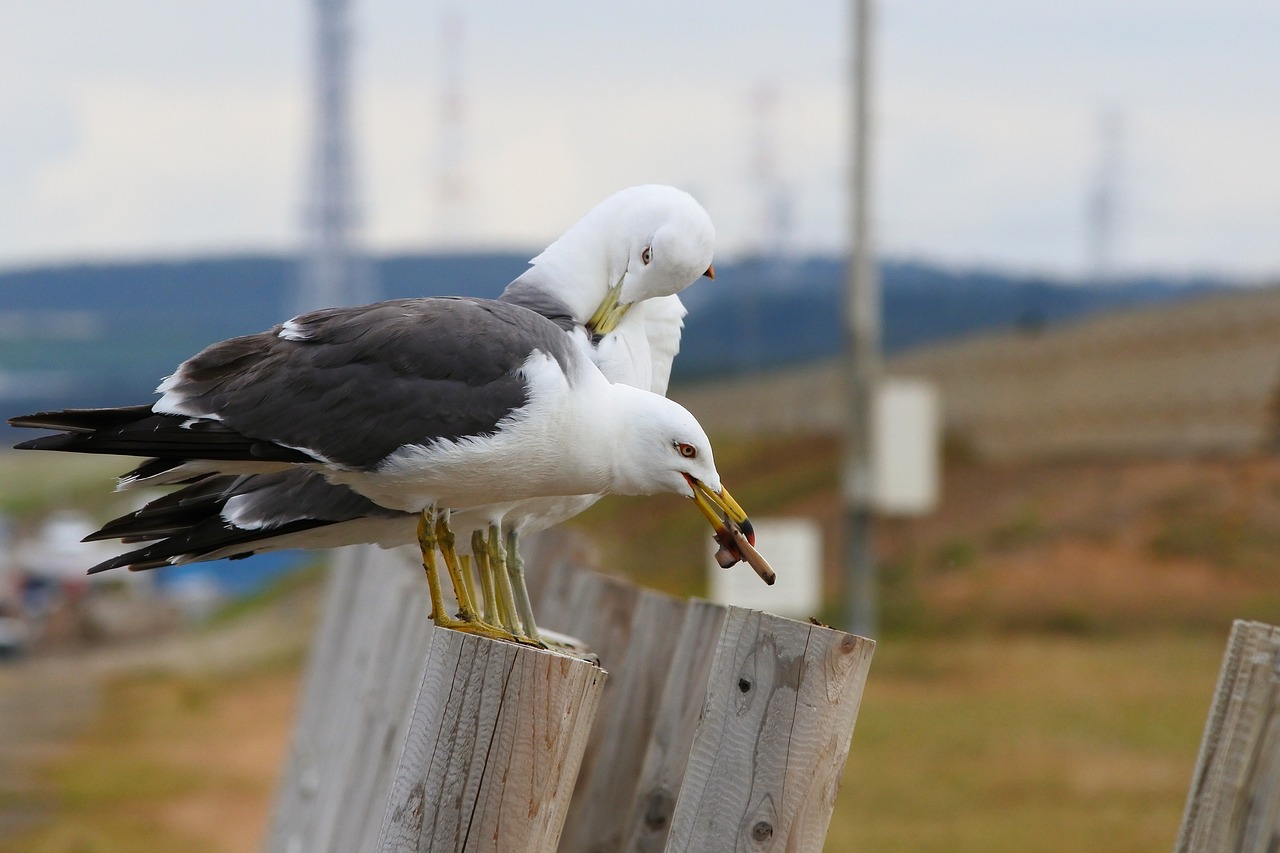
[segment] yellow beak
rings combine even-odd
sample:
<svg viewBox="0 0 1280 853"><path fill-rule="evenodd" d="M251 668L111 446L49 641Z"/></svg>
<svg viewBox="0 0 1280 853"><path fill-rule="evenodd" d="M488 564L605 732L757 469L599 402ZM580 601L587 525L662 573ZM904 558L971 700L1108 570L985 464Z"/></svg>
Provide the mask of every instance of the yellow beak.
<svg viewBox="0 0 1280 853"><path fill-rule="evenodd" d="M726 568L741 560L745 560L767 584L774 584L776 575L763 556L754 548L755 534L747 514L727 490L723 488L718 492L712 490L700 481L686 474L686 478L693 490L692 500L716 532L714 537L721 547L715 556L721 566Z"/></svg>
<svg viewBox="0 0 1280 853"><path fill-rule="evenodd" d="M594 339L612 332L629 309L632 303L620 304L619 299L622 287L622 278L618 283L609 289L605 297L585 325L588 332Z"/></svg>
<svg viewBox="0 0 1280 853"><path fill-rule="evenodd" d="M747 515L734 498L723 488L718 493L710 489L698 479L685 475L694 492L692 499L698 508L718 533L726 533L727 521L735 522L753 541L754 533Z"/></svg>

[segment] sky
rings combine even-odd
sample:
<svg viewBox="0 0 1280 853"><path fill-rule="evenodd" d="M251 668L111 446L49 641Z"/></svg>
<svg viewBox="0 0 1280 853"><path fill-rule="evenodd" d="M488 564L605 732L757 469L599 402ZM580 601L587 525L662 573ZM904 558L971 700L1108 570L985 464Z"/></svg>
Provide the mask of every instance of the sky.
<svg viewBox="0 0 1280 853"><path fill-rule="evenodd" d="M643 5L555 0L536 3L354 0L353 133L363 243L379 253L444 246L535 251L614 190L638 183L673 183L697 195L717 223L719 257L734 258L779 245L791 252L840 252L845 248L850 46L850 2L763 3L651 0ZM879 0L875 30L874 225L877 246L889 256L1077 277L1095 266L1085 214L1103 169L1103 116L1113 116L1111 272L1218 273L1255 281L1280 277L1280 7L1274 0L1078 0L1072 3L1014 0ZM302 0L112 0L0 0L0 269L50 262L294 249L301 241L311 121L311 7ZM461 121L449 126L440 107L448 78L464 96ZM446 163L461 179L464 195L446 205L438 188ZM443 22L452 14L464 22L455 48L444 48Z"/></svg>

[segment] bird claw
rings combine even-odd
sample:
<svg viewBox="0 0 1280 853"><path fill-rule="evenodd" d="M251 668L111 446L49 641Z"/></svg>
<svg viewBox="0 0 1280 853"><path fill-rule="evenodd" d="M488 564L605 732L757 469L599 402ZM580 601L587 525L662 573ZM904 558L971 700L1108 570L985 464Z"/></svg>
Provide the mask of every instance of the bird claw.
<svg viewBox="0 0 1280 853"><path fill-rule="evenodd" d="M490 624L475 617L468 618L462 613L458 617L432 618L437 627L458 631L495 640L510 642L542 649L550 648L539 639L521 636L511 632L499 626Z"/></svg>

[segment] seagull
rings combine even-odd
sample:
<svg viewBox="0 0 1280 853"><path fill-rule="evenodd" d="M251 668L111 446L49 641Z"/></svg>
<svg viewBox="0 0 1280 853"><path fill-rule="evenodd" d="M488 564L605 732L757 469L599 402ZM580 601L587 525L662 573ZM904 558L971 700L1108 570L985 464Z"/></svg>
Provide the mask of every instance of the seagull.
<svg viewBox="0 0 1280 853"><path fill-rule="evenodd" d="M558 326L597 363L607 379L665 393L672 360L678 349L684 309L675 293L702 276L715 277L710 263L714 232L706 212L687 194L670 187L650 186L627 189L605 200L532 262L529 270L509 286L499 300L537 310ZM143 553L166 562L187 562L292 547L320 548L370 541L388 548L421 539L420 513L387 508L307 465L225 459L193 459L171 454L148 460L120 480L121 489L169 483L187 486L105 526L90 539L118 538L132 543L167 539L125 557ZM507 563L508 573L497 571L506 598L485 589L486 616L529 639L537 636L516 548L517 535L542 529L582 511L601 495L537 497L476 508L455 517L454 528L472 528L472 549L477 562ZM183 414L214 415L193 401L187 362L163 386L155 411ZM720 527L721 554L743 554L769 583L773 574L752 547L749 521ZM295 318L278 329L282 338L298 338L302 318ZM495 600L507 602L505 617L491 609ZM709 503L699 505L709 519L718 517ZM231 544L221 527L240 531ZM108 561L94 569L101 570L126 563Z"/></svg>
<svg viewBox="0 0 1280 853"><path fill-rule="evenodd" d="M702 277L713 278L714 229L708 214L690 195L673 187L653 185L628 188L608 197L530 262L530 268L507 287L498 300L527 307L555 322L575 344L583 348L608 379L665 394L686 311L676 293ZM418 513L395 513L366 500L311 469L264 473L228 472L228 464L178 459L152 459L122 478L120 488L176 483L192 484L106 526L93 537L99 539L173 534L200 516L232 518L227 506L238 507L233 524L275 530L275 536L259 535L253 542L254 552L293 547L333 547L365 541L389 548L416 541ZM601 498L599 494L509 501L453 515L452 527L470 546L482 587L486 619L529 639L539 637L525 585L518 543L521 536L540 531L580 513ZM173 407L181 401L179 395L161 402ZM298 524L322 521L324 526L299 528ZM168 396L176 379L161 388Z"/></svg>
<svg viewBox="0 0 1280 853"><path fill-rule="evenodd" d="M163 396L155 404L103 409L71 409L10 418L10 425L60 431L18 444L17 448L115 454L210 464L220 473L195 473L189 486L161 499L166 510L107 525L95 538L120 538L143 546L99 564L91 572L248 555L260 538L324 536L325 519L271 515L258 490L227 488L228 477L286 489L312 472L345 489L337 502L355 502L368 519L414 513L435 622L442 626L507 640L531 641L482 618L469 593L450 524L451 513L524 500L582 495L675 493L689 499L712 522L717 539L741 560L756 554L748 516L721 483L708 438L694 417L677 403L650 391L608 381L586 352L554 322L523 306L495 300L441 297L393 300L360 307L327 309L303 314L270 330L217 343L190 358L159 388ZM452 617L445 610L436 561L438 548L450 576L460 610Z"/></svg>
<svg viewBox="0 0 1280 853"><path fill-rule="evenodd" d="M626 189L604 200L531 262L531 268L509 285L499 298L529 307L558 323L579 344L584 347L609 381L644 388L665 396L673 360L679 348L685 308L676 294L703 276L713 279L714 225L704 208L689 194L670 186L649 185ZM485 601L495 605L488 613L524 636L537 637L518 546L519 537L549 528L582 512L601 498L601 494L566 497L547 497L492 506L469 512L458 524L471 528L472 552L485 588Z"/></svg>

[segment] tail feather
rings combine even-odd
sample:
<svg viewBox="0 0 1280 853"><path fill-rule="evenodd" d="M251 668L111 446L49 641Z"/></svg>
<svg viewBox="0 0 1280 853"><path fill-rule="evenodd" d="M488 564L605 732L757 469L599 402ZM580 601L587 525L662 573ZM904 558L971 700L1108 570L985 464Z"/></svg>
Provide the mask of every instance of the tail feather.
<svg viewBox="0 0 1280 853"><path fill-rule="evenodd" d="M151 405L140 405L128 407L81 409L68 409L59 411L43 412L8 419L9 425L16 427L58 430L81 433L91 433L99 429L118 427L152 415Z"/></svg>
<svg viewBox="0 0 1280 853"><path fill-rule="evenodd" d="M88 570L88 575L125 567L135 571L155 568L179 562L195 562L215 554L232 559L250 556L256 552L255 543L293 533L331 524L327 521L304 519L269 529L244 530L227 525L219 518L211 518L191 526L183 532L99 563ZM232 553L226 552L242 545L245 549Z"/></svg>
<svg viewBox="0 0 1280 853"><path fill-rule="evenodd" d="M105 561L90 569L91 574L115 568L147 569L167 564L248 556L256 552L296 547L313 548L364 542L410 542L416 527L416 515L378 506L345 486L333 484L303 466L288 471L248 475L211 473L182 488L159 497L133 512L108 522L84 541L118 539L128 544L147 543L142 547Z"/></svg>
<svg viewBox="0 0 1280 853"><path fill-rule="evenodd" d="M65 430L61 433L29 440L15 445L16 449L47 450L168 458L229 461L315 462L315 458L301 451L243 435L218 421L154 412L147 405L112 409L74 409L10 418L9 423L14 426Z"/></svg>
<svg viewBox="0 0 1280 853"><path fill-rule="evenodd" d="M102 528L83 539L87 542L120 539L125 542L141 542L178 534L203 521L219 516L238 476L211 476L194 484L151 501L138 510L107 522Z"/></svg>

